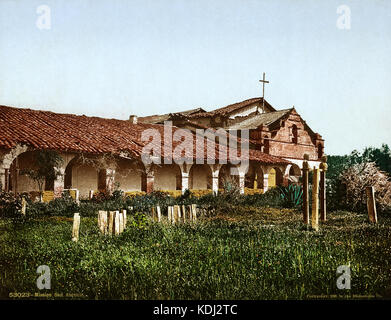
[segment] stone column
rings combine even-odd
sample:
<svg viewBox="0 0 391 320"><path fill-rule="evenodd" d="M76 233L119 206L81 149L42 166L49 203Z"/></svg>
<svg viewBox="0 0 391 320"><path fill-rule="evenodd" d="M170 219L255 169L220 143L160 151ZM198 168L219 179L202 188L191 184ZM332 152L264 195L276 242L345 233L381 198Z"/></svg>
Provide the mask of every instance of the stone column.
<svg viewBox="0 0 391 320"><path fill-rule="evenodd" d="M304 155L303 168L302 167L303 175L303 221L305 224L309 224L309 216L310 212L309 211L309 179L308 181L309 173L309 163L308 165L309 155L307 154Z"/></svg>
<svg viewBox="0 0 391 320"><path fill-rule="evenodd" d="M261 166L261 169L263 173L263 190L264 194L269 188L268 177L269 168L266 166Z"/></svg>
<svg viewBox="0 0 391 320"><path fill-rule="evenodd" d="M106 190L110 195L114 190L115 174L115 170L113 169L106 169Z"/></svg>
<svg viewBox="0 0 391 320"><path fill-rule="evenodd" d="M189 174L191 166L191 164L188 164L184 163L180 165L179 165L181 172L181 186L182 194L184 193L186 189L189 189Z"/></svg>
<svg viewBox="0 0 391 320"><path fill-rule="evenodd" d="M152 171L147 171L146 174L146 192L149 193L153 192L154 190L154 172Z"/></svg>
<svg viewBox="0 0 391 320"><path fill-rule="evenodd" d="M55 167L55 170L57 170L59 174L54 181L54 197L57 198L61 197L64 189L64 188L65 168L61 168L57 169Z"/></svg>
<svg viewBox="0 0 391 320"><path fill-rule="evenodd" d="M269 188L268 183L269 182L268 179L268 173L267 173L263 175L263 192L266 193L264 192L268 191Z"/></svg>
<svg viewBox="0 0 391 320"><path fill-rule="evenodd" d="M0 191L3 190L5 190L6 186L6 170L4 168L0 167Z"/></svg>
<svg viewBox="0 0 391 320"><path fill-rule="evenodd" d="M312 228L317 231L319 230L319 198L318 200L319 192L319 187L320 169L314 167L313 172L312 196Z"/></svg>
<svg viewBox="0 0 391 320"><path fill-rule="evenodd" d="M328 157L324 156L322 158L322 162L319 167L321 171L320 172L320 218L322 222L326 222L326 172L328 168L327 163L327 158Z"/></svg>
<svg viewBox="0 0 391 320"><path fill-rule="evenodd" d="M217 194L218 193L218 189L219 185L218 186L219 178L219 171L221 167L221 165L215 164L211 164L208 166L210 166L212 173L212 188L213 192Z"/></svg>
<svg viewBox="0 0 391 320"><path fill-rule="evenodd" d="M186 189L189 189L189 173L187 172L182 172L182 193L184 193Z"/></svg>

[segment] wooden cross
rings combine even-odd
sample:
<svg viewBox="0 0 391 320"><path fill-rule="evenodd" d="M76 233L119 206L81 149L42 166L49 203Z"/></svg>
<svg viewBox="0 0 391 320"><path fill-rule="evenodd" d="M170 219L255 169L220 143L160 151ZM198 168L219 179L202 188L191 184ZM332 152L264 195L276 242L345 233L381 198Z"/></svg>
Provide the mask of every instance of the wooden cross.
<svg viewBox="0 0 391 320"><path fill-rule="evenodd" d="M266 81L265 78L265 71L263 74L263 79L258 81L261 82L262 82L263 88L262 95L263 105L263 109L264 107L264 95L265 87L265 83L269 83L269 81Z"/></svg>

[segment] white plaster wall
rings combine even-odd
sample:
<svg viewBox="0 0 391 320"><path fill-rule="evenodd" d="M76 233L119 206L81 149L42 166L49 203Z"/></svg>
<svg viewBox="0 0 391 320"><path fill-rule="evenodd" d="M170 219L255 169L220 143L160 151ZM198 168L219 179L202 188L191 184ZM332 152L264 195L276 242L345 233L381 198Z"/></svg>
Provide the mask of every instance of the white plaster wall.
<svg viewBox="0 0 391 320"><path fill-rule="evenodd" d="M115 177L115 183L119 182L120 186L119 188L124 191L141 191L142 187L142 168L135 165L130 161L123 160L125 161L119 161L118 166L116 170Z"/></svg>
<svg viewBox="0 0 391 320"><path fill-rule="evenodd" d="M26 175L19 174L17 177L16 190L16 192L24 192L39 191L38 183L31 179ZM31 165L34 163L34 158L32 153L30 152L20 154L17 160L20 172L27 169L31 169L35 168ZM45 187L45 183L44 182L43 187L44 188Z"/></svg>
<svg viewBox="0 0 391 320"><path fill-rule="evenodd" d="M178 174L180 173L179 168L177 165L162 165L162 167L156 167L154 171L155 175L154 182L154 190L176 190L177 173Z"/></svg>
<svg viewBox="0 0 391 320"><path fill-rule="evenodd" d="M88 197L89 193L89 190L98 190L98 173L96 169L90 166L81 164L83 165L75 165L72 169L72 188L77 188L80 192L80 197Z"/></svg>
<svg viewBox="0 0 391 320"><path fill-rule="evenodd" d="M202 190L206 190L208 186L208 179L211 184L211 171L208 165L193 165L191 169L191 178L192 184L190 187L191 189Z"/></svg>

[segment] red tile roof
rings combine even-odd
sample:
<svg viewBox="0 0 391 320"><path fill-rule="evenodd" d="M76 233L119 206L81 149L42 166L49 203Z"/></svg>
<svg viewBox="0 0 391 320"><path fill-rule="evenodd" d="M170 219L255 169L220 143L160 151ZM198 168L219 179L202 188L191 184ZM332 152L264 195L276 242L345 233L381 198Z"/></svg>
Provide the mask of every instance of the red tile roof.
<svg viewBox="0 0 391 320"><path fill-rule="evenodd" d="M260 102L262 102L263 98L259 97L255 98L248 99L240 102L239 102L220 108L213 110L209 112L201 112L190 115L188 116L191 118L196 118L212 116L216 115L220 115L224 116L228 115L233 112L240 109L251 105ZM269 107L272 111L277 111L268 103L265 99L265 105Z"/></svg>
<svg viewBox="0 0 391 320"><path fill-rule="evenodd" d="M116 155L126 152L135 157L140 157L144 146L149 143L141 140L141 133L147 129L156 129L167 142L169 137L164 136L164 125L144 124L145 123L134 124L127 120L110 119L56 113L52 112L0 106L0 149L11 149L21 143L37 149L51 149L64 152L87 153L91 154L112 153ZM267 164L285 164L289 161L263 153L257 150L250 150L250 160L255 160ZM192 133L192 140L193 154L196 155L195 137ZM203 151L199 150L198 154L206 153L206 143ZM173 142L173 150L174 148L182 142ZM216 157L220 146L216 144ZM173 126L173 132L181 129ZM163 151L163 138L160 146Z"/></svg>

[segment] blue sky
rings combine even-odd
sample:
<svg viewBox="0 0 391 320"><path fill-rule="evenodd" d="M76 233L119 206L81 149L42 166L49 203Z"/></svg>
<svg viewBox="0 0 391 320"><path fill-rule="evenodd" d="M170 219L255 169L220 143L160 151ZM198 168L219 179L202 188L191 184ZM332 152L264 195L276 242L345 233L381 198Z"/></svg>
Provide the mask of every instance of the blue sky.
<svg viewBox="0 0 391 320"><path fill-rule="evenodd" d="M178 111L188 108L202 107L208 110L261 95L261 86L258 81L265 71L270 84L266 85L265 98L277 109L289 108L293 105L314 131L319 132L326 141L326 154L342 154L369 146L379 146L383 143L391 144L391 2L376 0L358 1L254 0L139 0L54 0L40 1L0 0L0 104L59 112L92 115L111 118L127 119L130 114L145 115ZM36 11L39 5L48 5L51 10L51 30L41 30L35 25L39 15ZM351 30L342 30L336 27L339 5L348 5L351 11Z"/></svg>

